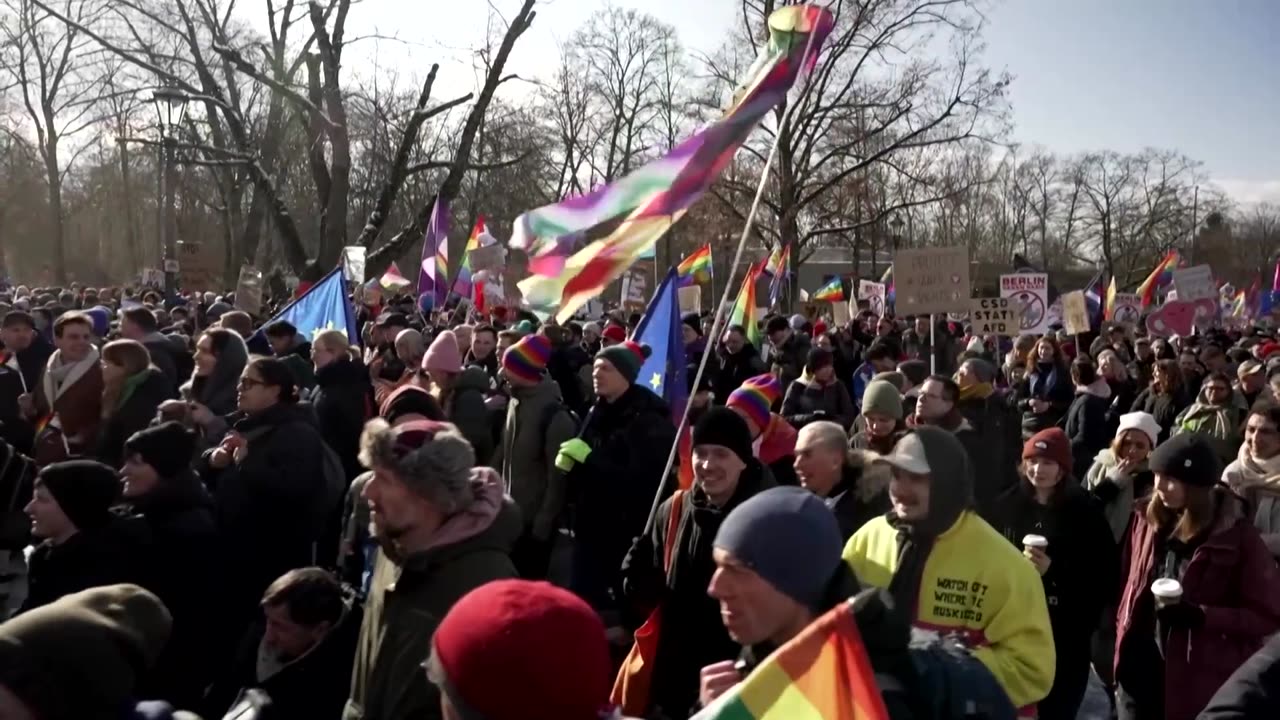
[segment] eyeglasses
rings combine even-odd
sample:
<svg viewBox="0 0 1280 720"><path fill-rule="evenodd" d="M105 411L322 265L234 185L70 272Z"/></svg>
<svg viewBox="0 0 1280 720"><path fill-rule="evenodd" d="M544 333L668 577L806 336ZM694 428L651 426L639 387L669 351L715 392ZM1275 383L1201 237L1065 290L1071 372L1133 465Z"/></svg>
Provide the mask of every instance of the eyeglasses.
<svg viewBox="0 0 1280 720"><path fill-rule="evenodd" d="M249 389L255 387L264 387L268 385L266 382L252 378L242 376L239 380L237 386L240 389Z"/></svg>

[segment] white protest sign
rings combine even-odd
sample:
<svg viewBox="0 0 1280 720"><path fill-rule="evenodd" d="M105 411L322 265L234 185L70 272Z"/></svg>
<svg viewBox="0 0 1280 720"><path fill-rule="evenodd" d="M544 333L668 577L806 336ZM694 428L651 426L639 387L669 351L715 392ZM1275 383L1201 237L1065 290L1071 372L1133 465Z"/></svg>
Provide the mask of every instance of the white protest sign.
<svg viewBox="0 0 1280 720"><path fill-rule="evenodd" d="M1141 318L1141 297L1134 293L1116 293L1114 297L1111 316L1111 321L1120 324L1132 327L1136 327L1139 323Z"/></svg>
<svg viewBox="0 0 1280 720"><path fill-rule="evenodd" d="M256 316L260 313L262 304L263 284L263 277L262 272L251 266L245 265L240 269L235 298L235 308Z"/></svg>
<svg viewBox="0 0 1280 720"><path fill-rule="evenodd" d="M342 257L343 276L345 280L357 283L363 283L365 278L365 269L367 248L360 246L348 246L343 248Z"/></svg>
<svg viewBox="0 0 1280 720"><path fill-rule="evenodd" d="M625 307L643 309L647 303L648 295L646 290L647 286L647 275L642 271L629 271L622 276L621 304Z"/></svg>
<svg viewBox="0 0 1280 720"><path fill-rule="evenodd" d="M140 273L140 281L141 285L158 289L164 287L165 274L164 271L152 268L143 268Z"/></svg>
<svg viewBox="0 0 1280 720"><path fill-rule="evenodd" d="M973 335L1017 335L1018 318L1015 312L1011 309L1009 300L1004 298L973 297L971 301L971 309L967 315L972 321Z"/></svg>
<svg viewBox="0 0 1280 720"><path fill-rule="evenodd" d="M868 301L869 308L877 317L883 317L885 313L886 303L886 287L884 283L875 282L867 280L859 280L857 299L861 300L864 299Z"/></svg>
<svg viewBox="0 0 1280 720"><path fill-rule="evenodd" d="M893 264L896 287L895 311L899 315L941 314L959 309L967 304L969 297L969 271L968 250L964 247L943 247L900 250L896 253Z"/></svg>
<svg viewBox="0 0 1280 720"><path fill-rule="evenodd" d="M836 303L832 305L832 316L833 322L836 326L841 327L845 326L850 321L850 309L848 303Z"/></svg>
<svg viewBox="0 0 1280 720"><path fill-rule="evenodd" d="M1000 276L1001 297L1009 300L1009 304L1019 319L1017 334L1043 334L1049 327L1048 276L1043 273L1014 273Z"/></svg>
<svg viewBox="0 0 1280 720"><path fill-rule="evenodd" d="M697 312L701 312L701 287L696 285L678 288L678 300L681 313Z"/></svg>
<svg viewBox="0 0 1280 720"><path fill-rule="evenodd" d="M1180 300L1196 300L1204 298L1218 300L1219 292L1214 279L1211 267L1205 263L1187 268L1175 269L1172 274L1173 289L1177 292L1176 298Z"/></svg>
<svg viewBox="0 0 1280 720"><path fill-rule="evenodd" d="M1087 303L1083 291L1075 290L1062 295L1062 301L1064 325L1067 332L1074 335L1089 332L1091 326Z"/></svg>

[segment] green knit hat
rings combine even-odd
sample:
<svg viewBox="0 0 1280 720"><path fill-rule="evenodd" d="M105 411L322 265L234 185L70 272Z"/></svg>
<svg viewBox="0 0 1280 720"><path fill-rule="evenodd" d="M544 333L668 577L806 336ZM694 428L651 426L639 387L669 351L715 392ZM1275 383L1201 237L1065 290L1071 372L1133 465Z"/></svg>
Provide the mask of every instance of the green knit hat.
<svg viewBox="0 0 1280 720"><path fill-rule="evenodd" d="M874 380L868 384L864 392L862 403L862 414L875 413L887 416L900 421L903 417L902 395L892 384L883 380Z"/></svg>

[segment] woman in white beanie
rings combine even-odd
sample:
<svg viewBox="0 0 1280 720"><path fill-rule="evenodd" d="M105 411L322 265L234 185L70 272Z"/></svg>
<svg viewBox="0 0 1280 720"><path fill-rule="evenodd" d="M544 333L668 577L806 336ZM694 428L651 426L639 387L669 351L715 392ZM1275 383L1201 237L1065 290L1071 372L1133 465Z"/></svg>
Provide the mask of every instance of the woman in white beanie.
<svg viewBox="0 0 1280 720"><path fill-rule="evenodd" d="M1082 483L1103 503L1107 518L1117 542L1123 538L1131 516L1136 498L1144 497L1153 484L1153 476L1147 467L1147 457L1155 446L1161 430L1153 415L1142 412L1134 412L1121 415L1117 431L1110 447L1099 450Z"/></svg>

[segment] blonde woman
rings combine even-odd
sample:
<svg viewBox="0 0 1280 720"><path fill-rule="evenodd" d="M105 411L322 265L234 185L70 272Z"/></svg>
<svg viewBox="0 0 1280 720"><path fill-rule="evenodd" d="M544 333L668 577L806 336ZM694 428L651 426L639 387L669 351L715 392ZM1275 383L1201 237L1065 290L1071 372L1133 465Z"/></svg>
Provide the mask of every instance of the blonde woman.
<svg viewBox="0 0 1280 720"><path fill-rule="evenodd" d="M100 355L104 384L102 403L103 426L97 455L99 459L116 469L122 465L125 441L136 432L145 428L155 416L159 405L172 396L172 384L162 372L152 365L148 350L141 343L130 340L119 340L106 344Z"/></svg>

